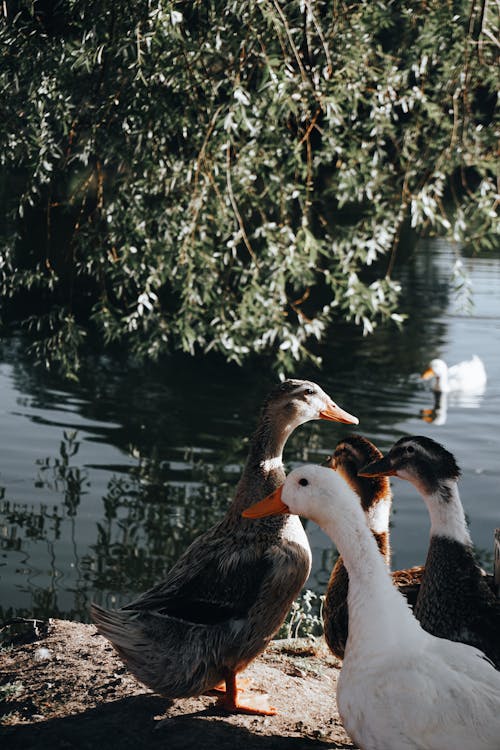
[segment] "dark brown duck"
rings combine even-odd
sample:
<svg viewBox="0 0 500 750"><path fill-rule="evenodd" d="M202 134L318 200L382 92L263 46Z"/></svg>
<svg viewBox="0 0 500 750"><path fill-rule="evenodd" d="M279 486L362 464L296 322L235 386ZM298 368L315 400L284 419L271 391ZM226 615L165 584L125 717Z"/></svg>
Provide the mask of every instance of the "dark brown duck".
<svg viewBox="0 0 500 750"><path fill-rule="evenodd" d="M248 458L233 501L222 520L195 540L172 568L165 580L120 610L107 610L94 603L91 608L92 617L101 634L108 638L135 677L150 688L170 698L178 698L199 695L225 682L226 692L220 703L228 711L262 714L274 714L274 708L252 699L241 702L235 676L264 649L281 624L309 574L311 559L309 544L298 516L267 518L256 523L240 517L243 510L281 485L285 479L282 452L286 441L295 428L309 420L323 419L356 424L357 419L345 412L317 385L308 381L288 380L278 386L265 401L257 429L251 440Z"/></svg>

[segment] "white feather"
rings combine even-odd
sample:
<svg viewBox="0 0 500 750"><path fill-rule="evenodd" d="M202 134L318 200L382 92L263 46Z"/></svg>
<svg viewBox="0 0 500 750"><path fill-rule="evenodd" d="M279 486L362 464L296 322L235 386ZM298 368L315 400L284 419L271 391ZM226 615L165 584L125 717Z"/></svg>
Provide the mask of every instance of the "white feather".
<svg viewBox="0 0 500 750"><path fill-rule="evenodd" d="M271 472L272 470L281 469L283 464L282 456L275 457L263 460L260 464L261 468L267 473Z"/></svg>
<svg viewBox="0 0 500 750"><path fill-rule="evenodd" d="M389 525L391 508L391 498L382 498L369 508L367 514L367 518L370 529L375 533L387 533L389 529Z"/></svg>

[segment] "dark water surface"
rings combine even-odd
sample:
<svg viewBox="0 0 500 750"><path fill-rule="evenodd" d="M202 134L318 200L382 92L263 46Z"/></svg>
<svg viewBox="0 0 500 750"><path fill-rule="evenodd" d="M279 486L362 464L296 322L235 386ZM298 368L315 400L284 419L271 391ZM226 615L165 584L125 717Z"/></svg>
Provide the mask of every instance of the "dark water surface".
<svg viewBox="0 0 500 750"><path fill-rule="evenodd" d="M21 337L0 343L0 618L15 614L71 617L85 620L90 599L116 607L160 579L190 541L223 514L237 482L262 399L276 382L273 374L260 363L241 369L212 360L195 360L177 355L161 365L138 369L103 357L87 363L80 385L70 385L32 368ZM404 307L411 317L401 332L389 327L365 338L345 325L335 329L323 349L323 371L305 367L294 375L315 380L346 409L360 417L359 430L384 450L403 434L425 434L438 440L454 453L464 473L459 487L475 543L490 569L494 526L500 525L500 258L463 259L471 278L475 304L470 315L460 307L449 283L456 252L443 242L420 243L404 271ZM440 356L452 364L476 353L484 360L489 380L484 395L466 400L449 399L428 423L422 419L421 410L434 407L432 392L418 377L431 358ZM395 568L424 562L430 524L425 506L409 484L396 479L392 540ZM332 423L308 423L297 430L287 445L284 456L290 468L304 461L322 461L350 428ZM322 592L335 556L331 543L314 524L307 525L314 556L313 573L307 587Z"/></svg>

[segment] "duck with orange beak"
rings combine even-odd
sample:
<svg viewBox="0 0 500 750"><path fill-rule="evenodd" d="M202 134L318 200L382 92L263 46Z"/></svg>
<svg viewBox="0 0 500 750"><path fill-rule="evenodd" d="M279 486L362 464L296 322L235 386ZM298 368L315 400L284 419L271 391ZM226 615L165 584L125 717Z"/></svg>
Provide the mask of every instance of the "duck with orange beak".
<svg viewBox="0 0 500 750"><path fill-rule="evenodd" d="M243 699L236 680L237 675L263 651L281 624L309 574L311 562L309 543L298 517L269 518L256 523L243 519L241 513L250 506L255 497L262 497L278 487L285 479L282 455L286 440L299 425L311 420L324 420L357 425L358 419L341 408L316 384L310 381L287 380L276 387L265 400L257 428L250 442L248 457L233 500L221 521L194 540L163 581L120 610L108 610L96 604L91 606L91 615L100 633L108 638L135 677L150 688L169 698L191 697L226 685L218 704L228 712L273 715L275 711L265 696L247 694Z"/></svg>

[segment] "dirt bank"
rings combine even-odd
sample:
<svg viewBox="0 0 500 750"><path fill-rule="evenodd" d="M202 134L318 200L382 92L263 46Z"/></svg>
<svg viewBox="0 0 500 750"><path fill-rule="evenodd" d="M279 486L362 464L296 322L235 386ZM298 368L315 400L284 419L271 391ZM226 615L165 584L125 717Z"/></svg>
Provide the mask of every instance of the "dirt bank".
<svg viewBox="0 0 500 750"><path fill-rule="evenodd" d="M248 750L325 750L336 748L355 750L343 728L336 709L335 692L340 663L328 651L322 640L300 639L274 642L265 653L244 672L252 681L251 690L268 693L279 712L274 718L223 714L214 707L214 698L210 696L170 702L144 688L131 677L106 640L97 634L93 626L61 620L53 620L24 636L19 642L0 650L0 683L4 698L0 714L2 745L5 750L78 749L119 750L161 749L232 750L241 746Z"/></svg>

